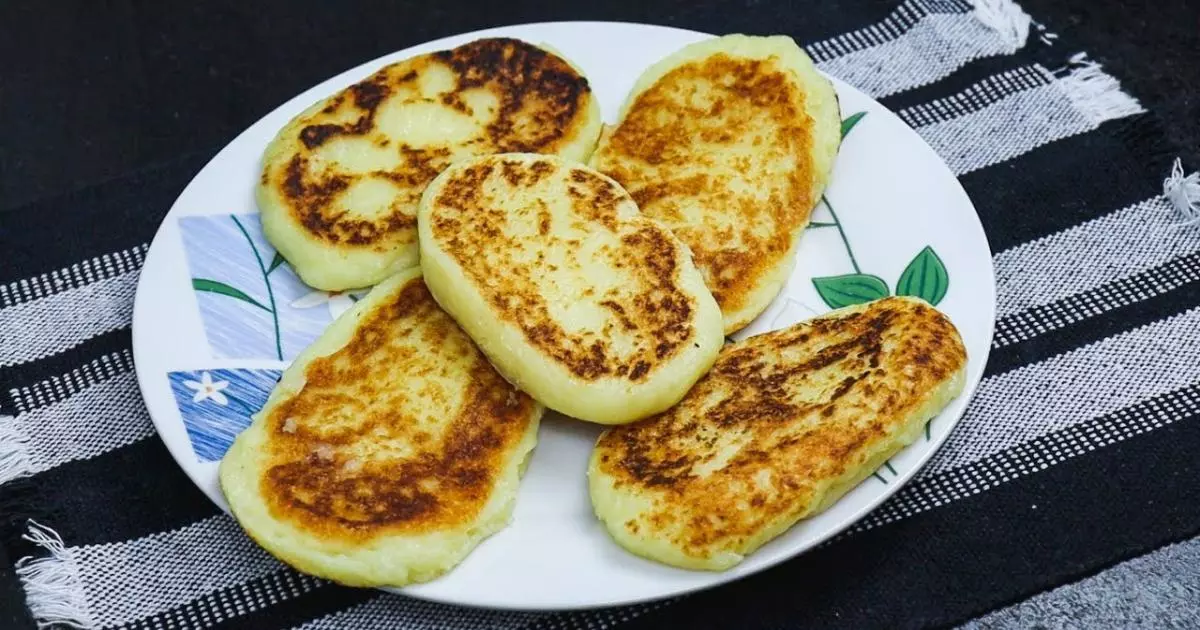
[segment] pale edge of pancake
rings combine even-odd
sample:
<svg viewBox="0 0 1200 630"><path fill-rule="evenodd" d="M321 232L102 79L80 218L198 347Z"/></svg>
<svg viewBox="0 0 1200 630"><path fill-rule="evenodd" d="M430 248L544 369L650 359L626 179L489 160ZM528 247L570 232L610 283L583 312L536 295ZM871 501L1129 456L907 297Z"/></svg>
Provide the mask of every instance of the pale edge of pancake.
<svg viewBox="0 0 1200 630"><path fill-rule="evenodd" d="M732 34L690 44L650 66L638 79L621 108L618 126L638 97L676 67L720 53L742 58L763 59L777 57L781 66L792 71L805 94L805 110L812 120L813 208L817 205L830 179L841 141L841 115L837 95L831 82L818 71L810 57L788 35L750 36L742 34ZM724 314L725 333L730 334L746 326L765 310L782 289L793 271L799 243L807 226L806 222L792 234L792 245L782 262L762 278L758 287L747 294L744 306L739 310ZM608 134L603 134L599 143L603 145Z"/></svg>
<svg viewBox="0 0 1200 630"><path fill-rule="evenodd" d="M219 465L220 487L236 519L250 537L275 557L301 571L349 586L398 586L427 581L440 576L461 562L482 540L504 528L511 518L522 473L537 441L538 426L544 408L536 404L534 416L518 445L508 455L508 461L475 521L463 529L425 532L419 535L380 535L363 543L324 540L272 515L259 491L266 440L266 419L275 406L304 388L306 367L315 359L335 353L352 340L359 318L421 275L419 267L399 273L380 284L328 327L322 336L300 354L282 376L263 409L253 416L252 425L240 434Z"/></svg>
<svg viewBox="0 0 1200 630"><path fill-rule="evenodd" d="M421 263L430 292L438 302L472 338L504 378L548 407L575 418L601 424L625 424L650 416L677 403L714 362L723 343L719 308L693 263L688 248L664 226L640 214L635 203L615 180L600 173L596 174L611 183L628 202L624 220L634 217L657 224L677 246L680 255L679 286L696 301L697 314L693 321L701 347L689 346L682 354L652 368L651 377L656 379L654 386L635 385L623 378L607 378L590 381L579 379L561 364L547 357L530 344L518 326L500 319L461 268L433 236L430 220L434 199L445 185L467 163L460 163L447 168L424 192L418 212L418 231L421 244ZM489 156L481 160L556 158L548 156L514 153ZM562 168L589 168L585 165L558 160Z"/></svg>
<svg viewBox="0 0 1200 630"><path fill-rule="evenodd" d="M538 42L536 46L556 56L563 61L580 76L587 80L591 97L588 101L586 120L578 136L578 141L572 142L567 149L554 154L565 159L586 164L597 147L604 125L598 97L596 95L595 87L588 78L584 70L571 59L565 55L557 48L545 42Z"/></svg>
<svg viewBox="0 0 1200 630"><path fill-rule="evenodd" d="M686 554L666 538L634 534L624 524L653 510L652 494L626 491L615 487L613 478L600 472L600 449L593 449L588 466L588 485L594 512L616 543L637 556L684 569L724 571L738 564L762 546L785 532L798 522L825 511L905 447L913 443L922 435L925 423L936 416L964 390L966 378L966 362L963 366L927 392L924 402L894 426L887 438L872 445L864 462L856 467L847 467L844 473L814 486L813 507L805 513L778 519L745 541L741 554L725 550L705 558ZM851 307L831 314L862 310L862 307Z"/></svg>
<svg viewBox="0 0 1200 630"><path fill-rule="evenodd" d="M287 261L306 285L320 290L337 291L369 287L400 271L416 266L420 260L417 239L395 251L378 252L368 247L345 248L333 245L313 236L294 220L287 201L269 186L262 183L261 175L269 169L273 170L290 159L299 143L299 134L310 116L320 111L346 90L348 86L313 104L291 119L276 135L264 150L254 194L259 209L265 237ZM584 123L575 137L560 153L564 158L585 162L594 149L603 125L598 99L589 81L591 89ZM587 78L580 67L553 48L544 44L531 44L549 52L566 63L582 77ZM364 79L387 66L382 66L358 80ZM403 63L406 59L389 64Z"/></svg>
<svg viewBox="0 0 1200 630"><path fill-rule="evenodd" d="M290 120L277 134L264 151L258 180L254 192L264 235L269 243L281 254L304 283L312 288L329 291L336 291L368 287L399 271L413 267L417 264L418 256L415 241L398 252L378 252L369 247L348 248L330 244L308 232L294 217L288 200L281 197L271 185L262 183L261 175L269 170L273 173L294 156L300 130L307 124L307 118L326 107L341 91L339 91L314 104Z"/></svg>

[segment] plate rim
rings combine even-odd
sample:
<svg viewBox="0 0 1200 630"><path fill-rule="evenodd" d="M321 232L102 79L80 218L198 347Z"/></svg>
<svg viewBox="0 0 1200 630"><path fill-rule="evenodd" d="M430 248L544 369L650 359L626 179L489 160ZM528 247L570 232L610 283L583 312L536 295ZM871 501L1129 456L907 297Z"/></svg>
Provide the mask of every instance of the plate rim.
<svg viewBox="0 0 1200 630"><path fill-rule="evenodd" d="M435 597L415 588L422 584L403 587L382 587L375 590L397 594L419 600L473 609L558 612L589 610L656 602L716 588L760 573L812 551L853 527L910 483L914 478L942 448L961 422L982 381L994 340L997 308L997 289L994 264L987 267L988 316L986 342L975 373L968 371L962 395L962 410L947 419L949 427L921 453L912 466L892 478L887 488L806 544L762 562L751 571L739 572L732 570L710 573L711 579L700 583L634 598L614 599L599 598L568 605L535 606L465 598ZM224 158L233 146L263 120L299 103L307 103L312 93L325 93L328 84L337 83L345 77L348 85L357 73L375 70L415 48L434 47L453 39L498 36L511 29L567 27L628 27L670 31L691 37L712 38L720 35L675 26L616 20L562 20L514 23L441 36L386 53L336 72L289 97L257 118L229 140L195 172L179 192L158 225L148 247L142 267L151 265L168 221L177 219L176 210L204 171ZM139 274L131 317L131 351L138 390L159 440L164 444L175 463L197 489L223 513L232 517L227 505L209 495L191 467L182 462L191 456L183 443L173 446L159 429L160 421L147 402L151 380L164 375L152 375L141 369L144 343L139 344L139 320L151 309L147 275ZM903 125L915 140L936 157L973 213L974 227L985 246L987 259L992 261L994 254L977 208L943 158L910 126L874 97L835 77L820 71L841 89L848 89L871 101Z"/></svg>

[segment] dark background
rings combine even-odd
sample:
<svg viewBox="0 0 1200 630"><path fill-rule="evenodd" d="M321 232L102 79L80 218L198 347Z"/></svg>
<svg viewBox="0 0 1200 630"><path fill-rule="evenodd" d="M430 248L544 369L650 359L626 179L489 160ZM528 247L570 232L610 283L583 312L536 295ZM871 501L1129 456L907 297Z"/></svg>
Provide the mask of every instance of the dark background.
<svg viewBox="0 0 1200 630"><path fill-rule="evenodd" d="M697 6L689 1L597 0L575 8L564 2L513 0L504 3L319 2L296 1L177 3L129 0L106 2L0 2L0 210L10 209L181 159L200 165L247 126L301 90L353 66L409 45L466 30L531 21L586 19L639 21L712 31L713 25L699 22ZM1024 8L1060 38L1056 44L1064 60L1076 51L1088 51L1149 108L1156 111L1191 170L1200 167L1200 0L1158 0L1155 4L1117 0L1023 0ZM863 25L861 12L852 23L838 24L837 0L776 4L763 0L713 1L729 19L720 30L758 32L779 12L818 11L812 33L790 33L801 40ZM0 629L33 627L21 618L20 593L0 549ZM888 15L896 0L878 2L878 19Z"/></svg>
<svg viewBox="0 0 1200 630"><path fill-rule="evenodd" d="M184 156L208 158L247 126L295 94L328 77L383 54L460 29L559 19L602 19L649 22L702 29L713 25L699 23L700 11L692 1L598 0L576 7L559 1L455 2L309 2L302 0L172 2L127 0L106 2L0 2L0 171L0 209L14 207ZM1200 164L1200 0L1158 0L1153 3L1119 0L1025 0L1024 8L1059 36L1064 58L1079 48L1107 66L1147 106L1158 111L1178 145L1189 148L1191 165ZM730 16L726 30L760 30L773 13L819 9L821 23L810 36L835 32L836 0L773 4L766 0L715 1ZM897 2L879 1L879 18L884 17Z"/></svg>

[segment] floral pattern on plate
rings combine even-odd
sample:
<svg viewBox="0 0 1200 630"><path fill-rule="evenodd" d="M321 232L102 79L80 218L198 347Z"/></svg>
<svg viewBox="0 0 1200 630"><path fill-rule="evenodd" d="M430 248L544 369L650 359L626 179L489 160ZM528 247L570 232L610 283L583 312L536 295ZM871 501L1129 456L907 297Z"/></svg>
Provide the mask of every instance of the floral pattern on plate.
<svg viewBox="0 0 1200 630"><path fill-rule="evenodd" d="M169 372L168 379L194 452L201 463L219 461L231 445L235 437L250 424L252 415L261 409L282 373L282 370L250 369L215 369Z"/></svg>
<svg viewBox="0 0 1200 630"><path fill-rule="evenodd" d="M290 360L319 336L326 327L364 293L331 293L314 290L303 284L283 258L265 239L258 214L185 217L179 221L190 274L206 336L214 358Z"/></svg>

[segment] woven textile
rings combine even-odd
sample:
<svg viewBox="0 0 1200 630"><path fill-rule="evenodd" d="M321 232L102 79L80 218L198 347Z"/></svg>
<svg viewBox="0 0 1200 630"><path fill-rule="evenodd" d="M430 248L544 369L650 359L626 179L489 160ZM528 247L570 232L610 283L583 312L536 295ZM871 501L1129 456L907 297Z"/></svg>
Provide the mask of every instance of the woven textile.
<svg viewBox="0 0 1200 630"><path fill-rule="evenodd" d="M297 573L270 557L199 493L173 462L156 436L137 387L130 350L130 323L135 286L149 239L169 205L202 163L191 157L10 213L0 237L9 262L0 271L0 509L5 516L2 544L18 559L34 617L92 628L305 628L328 630L383 628L500 628L915 627L958 622L1197 530L1200 518L1194 481L1180 481L1200 443L1200 230L1180 225L1179 211L1161 191L1170 152L1156 119L1100 67L1007 0L907 0L899 4L854 0L836 3L838 14L740 6L739 30L793 33L822 68L881 100L924 138L957 174L979 211L992 247L998 286L998 321L987 373L965 417L942 449L909 485L843 535L812 552L760 575L701 594L639 606L553 614L463 609L336 585ZM714 32L727 32L726 6L680 9L679 25ZM1034 562L1074 545L1090 560L1047 573Z"/></svg>

